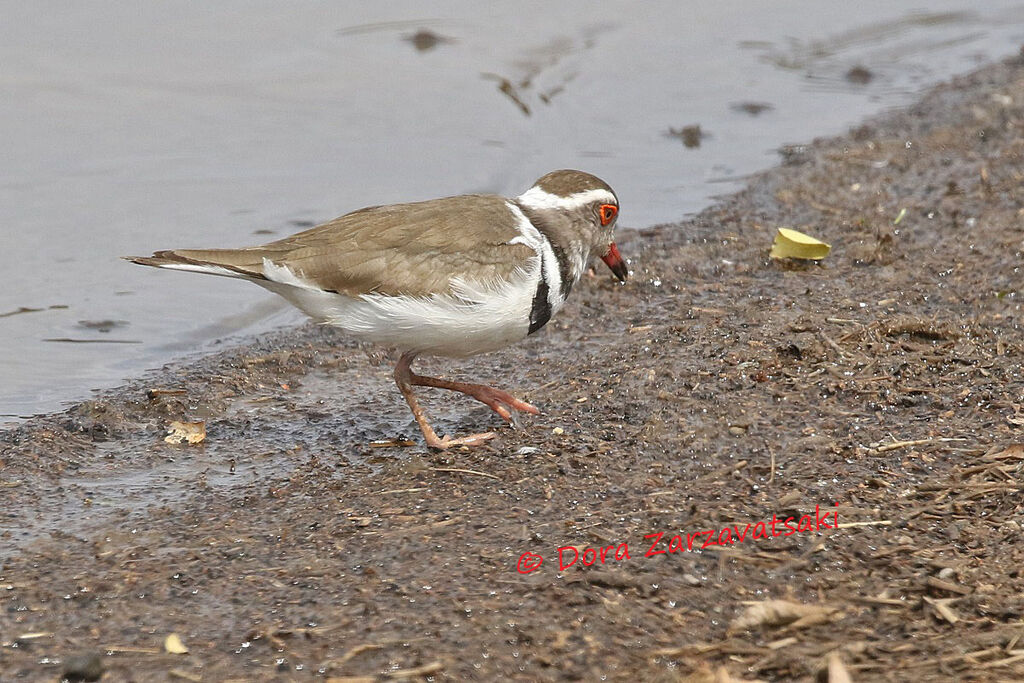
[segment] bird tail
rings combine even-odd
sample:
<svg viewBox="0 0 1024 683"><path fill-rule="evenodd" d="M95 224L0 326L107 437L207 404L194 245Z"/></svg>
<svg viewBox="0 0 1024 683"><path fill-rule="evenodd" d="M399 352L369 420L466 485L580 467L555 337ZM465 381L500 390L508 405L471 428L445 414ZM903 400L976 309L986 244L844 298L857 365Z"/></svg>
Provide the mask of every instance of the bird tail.
<svg viewBox="0 0 1024 683"><path fill-rule="evenodd" d="M141 265L252 280L266 280L263 270L263 254L256 250L240 249L213 249L201 250L179 249L158 251L148 257L122 257L127 260Z"/></svg>

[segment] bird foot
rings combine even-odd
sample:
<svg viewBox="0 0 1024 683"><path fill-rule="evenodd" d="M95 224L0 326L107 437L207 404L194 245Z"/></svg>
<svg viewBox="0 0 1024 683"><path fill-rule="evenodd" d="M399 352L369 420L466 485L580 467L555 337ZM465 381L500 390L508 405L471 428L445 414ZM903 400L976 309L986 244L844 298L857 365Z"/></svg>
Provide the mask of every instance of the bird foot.
<svg viewBox="0 0 1024 683"><path fill-rule="evenodd" d="M491 408L495 412L508 422L516 426L517 422L510 411L520 411L532 414L539 414L539 409L533 405L516 398L507 392L484 385L470 385L461 391Z"/></svg>
<svg viewBox="0 0 1024 683"><path fill-rule="evenodd" d="M436 450L445 450L452 447L459 446L478 446L498 435L494 432L480 433L474 434L454 439L446 435L446 436L439 438L435 435L431 438L427 437L426 442L427 447Z"/></svg>

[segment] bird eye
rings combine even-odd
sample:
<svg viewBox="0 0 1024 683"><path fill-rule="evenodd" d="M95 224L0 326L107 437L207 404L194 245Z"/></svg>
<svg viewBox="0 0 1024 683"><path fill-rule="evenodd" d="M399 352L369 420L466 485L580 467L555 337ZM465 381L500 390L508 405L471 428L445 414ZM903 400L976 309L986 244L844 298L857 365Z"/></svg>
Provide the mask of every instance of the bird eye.
<svg viewBox="0 0 1024 683"><path fill-rule="evenodd" d="M618 210L617 206L610 204L602 204L599 210L599 214L602 226L606 226L614 220L617 214Z"/></svg>

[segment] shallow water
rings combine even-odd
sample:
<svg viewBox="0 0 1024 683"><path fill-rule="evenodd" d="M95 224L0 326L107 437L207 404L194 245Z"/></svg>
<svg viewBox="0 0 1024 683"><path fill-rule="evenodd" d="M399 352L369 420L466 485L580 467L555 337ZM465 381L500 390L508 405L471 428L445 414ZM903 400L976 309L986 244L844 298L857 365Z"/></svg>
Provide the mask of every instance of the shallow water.
<svg viewBox="0 0 1024 683"><path fill-rule="evenodd" d="M891 2L722 3L689 8L674 2L645 2L642 17L628 2L587 3L576 1L493 7L453 1L442 8L407 2L342 8L335 3L108 4L4 3L0 30L0 130L6 154L0 173L0 226L8 275L0 292L0 415L7 419L45 411L190 352L208 350L223 340L303 320L270 295L248 284L138 268L116 258L169 247L238 246L266 241L366 205L476 191L517 194L548 169L575 166L604 177L621 196L623 224L638 227L676 220L739 186L745 175L776 163L779 146L841 131L867 114L908 103L924 86L1017 51L1024 42L1024 2L931 2L926 9Z"/></svg>

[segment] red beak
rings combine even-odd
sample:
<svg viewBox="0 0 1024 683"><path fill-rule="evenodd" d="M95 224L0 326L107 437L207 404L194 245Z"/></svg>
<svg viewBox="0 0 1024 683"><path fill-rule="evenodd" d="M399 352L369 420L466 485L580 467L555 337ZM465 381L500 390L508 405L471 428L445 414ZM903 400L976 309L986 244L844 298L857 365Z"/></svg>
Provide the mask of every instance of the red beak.
<svg viewBox="0 0 1024 683"><path fill-rule="evenodd" d="M628 269L617 248L615 243L611 243L608 252L602 258L620 282L625 282L628 275Z"/></svg>

